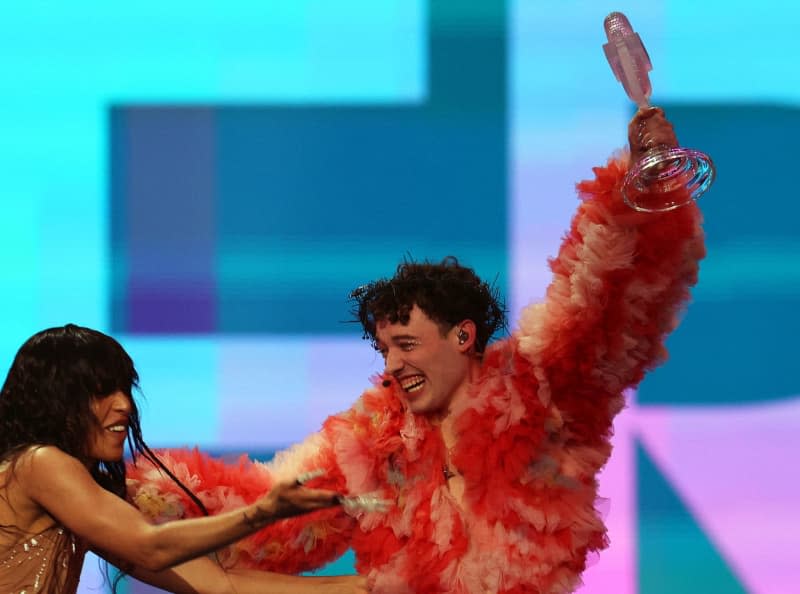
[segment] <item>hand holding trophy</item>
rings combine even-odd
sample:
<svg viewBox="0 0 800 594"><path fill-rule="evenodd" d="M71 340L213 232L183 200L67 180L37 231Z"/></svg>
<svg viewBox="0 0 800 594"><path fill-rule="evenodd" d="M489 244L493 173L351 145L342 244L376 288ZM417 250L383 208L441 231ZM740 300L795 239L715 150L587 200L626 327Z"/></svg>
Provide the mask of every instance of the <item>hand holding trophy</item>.
<svg viewBox="0 0 800 594"><path fill-rule="evenodd" d="M715 168L710 156L693 149L655 144L647 147L645 154L633 164L624 181L622 191L623 200L634 209L641 212L662 212L672 210L699 198L709 188L715 177ZM649 98L652 90L647 73L652 69L649 57L638 34L634 32L627 18L622 13L614 12L605 17L604 26L608 40L603 48L612 70L630 98L642 110L650 109ZM642 128L639 132L644 136L646 131ZM642 141L647 143L647 136Z"/></svg>

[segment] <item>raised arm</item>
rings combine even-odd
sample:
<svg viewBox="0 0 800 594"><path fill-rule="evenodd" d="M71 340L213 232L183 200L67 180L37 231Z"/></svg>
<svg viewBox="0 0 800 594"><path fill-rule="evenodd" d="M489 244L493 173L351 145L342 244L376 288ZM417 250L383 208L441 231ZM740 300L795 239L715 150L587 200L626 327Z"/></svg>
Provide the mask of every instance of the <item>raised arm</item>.
<svg viewBox="0 0 800 594"><path fill-rule="evenodd" d="M665 360L664 338L676 326L680 312L689 298L689 288L697 281L698 263L704 253L700 211L695 203L666 213L638 213L623 203L620 190L629 162L625 155L595 169L595 178L577 185L582 202L557 255L550 263L554 275L544 303L529 307L522 315L518 337L520 350L531 363L538 385L538 398L544 403L552 402L576 428L576 434L590 441L608 432L611 418L621 405L621 390L638 384L646 371ZM655 143L677 146L673 130L659 109L636 113L629 129L631 160L639 158L645 149Z"/></svg>
<svg viewBox="0 0 800 594"><path fill-rule="evenodd" d="M89 543L92 548L106 552L131 564L156 571L208 553L250 534L276 520L301 513L337 505L336 493L305 488L291 483L281 483L257 500L238 509L212 517L154 525L132 506L98 485L81 462L52 446L42 446L23 454L16 467L14 477L27 497L40 506L72 532Z"/></svg>

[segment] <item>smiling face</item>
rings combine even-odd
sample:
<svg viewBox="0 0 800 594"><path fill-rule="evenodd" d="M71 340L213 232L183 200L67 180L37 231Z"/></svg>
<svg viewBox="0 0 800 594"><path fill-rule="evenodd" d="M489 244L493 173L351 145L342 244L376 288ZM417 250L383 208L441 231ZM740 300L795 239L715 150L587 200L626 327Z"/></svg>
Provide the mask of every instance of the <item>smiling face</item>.
<svg viewBox="0 0 800 594"><path fill-rule="evenodd" d="M465 391L468 384L470 357L468 353L473 341L466 332L467 340L460 340L458 335L463 325L457 325L449 329L443 334L440 327L415 305L410 312L407 324L380 321L376 327L376 344L385 361L385 374L396 379L407 399L412 412L421 414L445 412L459 391ZM472 322L466 322L471 330Z"/></svg>
<svg viewBox="0 0 800 594"><path fill-rule="evenodd" d="M117 391L107 396L94 398L91 403L91 408L97 422L90 432L88 450L88 455L92 460L108 462L113 462L121 460L124 454L124 444L128 434L129 417L132 409L130 398L121 391Z"/></svg>

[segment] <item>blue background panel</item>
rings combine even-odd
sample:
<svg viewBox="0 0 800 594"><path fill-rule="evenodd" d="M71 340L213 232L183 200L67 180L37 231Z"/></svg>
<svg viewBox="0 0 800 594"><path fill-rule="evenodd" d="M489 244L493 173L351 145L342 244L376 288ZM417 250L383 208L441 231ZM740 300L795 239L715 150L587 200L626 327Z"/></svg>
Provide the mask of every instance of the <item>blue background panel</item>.
<svg viewBox="0 0 800 594"><path fill-rule="evenodd" d="M709 151L718 165L719 180L703 202L709 251L688 314L669 341L670 361L647 378L618 423L616 453L601 480L601 494L614 493L608 524L633 527L611 535L612 545L587 572L583 594L675 591L789 593L800 579L792 553L800 543L786 527L799 524L800 485L792 472L800 415L800 387L793 369L800 295L800 247L795 222L800 214L793 179L799 103L800 9L790 1L741 2L666 0L651 2L392 0L197 3L144 0L134 7L86 0L70 3L8 5L0 22L0 180L0 312L0 357L9 364L21 341L42 328L71 321L114 333L132 354L142 375L144 432L152 446L198 445L211 451L265 456L315 430L326 416L349 405L381 364L349 319L346 295L357 285L392 272L402 257L438 259L453 253L508 294L512 318L547 285L546 257L554 254L576 204L571 185L623 143L631 107L603 60L601 19L612 10L625 11L649 48L655 103L665 106L684 144ZM82 593L92 591L95 564L89 561ZM351 570L352 557L326 571Z"/></svg>

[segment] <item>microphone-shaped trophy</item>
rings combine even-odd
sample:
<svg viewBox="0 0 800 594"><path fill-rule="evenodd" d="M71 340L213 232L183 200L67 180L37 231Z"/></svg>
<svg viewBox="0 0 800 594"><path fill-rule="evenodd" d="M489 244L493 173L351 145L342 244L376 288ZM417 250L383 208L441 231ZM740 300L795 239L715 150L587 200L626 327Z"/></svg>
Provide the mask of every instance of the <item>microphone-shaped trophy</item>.
<svg viewBox="0 0 800 594"><path fill-rule="evenodd" d="M654 146L649 148L643 157L631 167L623 183L622 194L624 201L635 210L645 212L660 212L672 210L699 198L709 188L715 177L715 167L709 156L697 150L680 147ZM608 41L603 47L605 54L615 76L620 81L628 96L642 109L648 108L651 89L648 73L652 68L649 57L638 34L634 32L626 16L619 12L613 12L604 19L604 26Z"/></svg>

